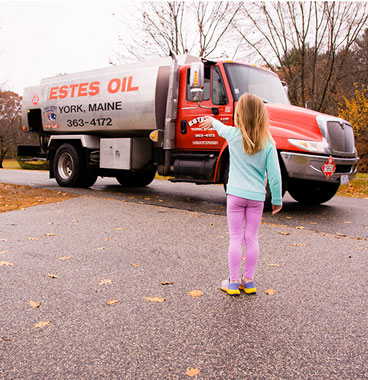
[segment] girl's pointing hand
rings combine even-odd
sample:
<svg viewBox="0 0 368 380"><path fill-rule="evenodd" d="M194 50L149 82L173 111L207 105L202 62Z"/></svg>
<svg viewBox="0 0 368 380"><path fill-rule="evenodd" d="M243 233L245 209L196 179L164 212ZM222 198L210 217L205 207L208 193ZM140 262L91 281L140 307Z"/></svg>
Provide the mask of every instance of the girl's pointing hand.
<svg viewBox="0 0 368 380"><path fill-rule="evenodd" d="M214 119L215 120L214 118L209 116L205 116L204 119L206 119L202 122L201 122L199 126L205 130L207 130L212 127L212 123Z"/></svg>

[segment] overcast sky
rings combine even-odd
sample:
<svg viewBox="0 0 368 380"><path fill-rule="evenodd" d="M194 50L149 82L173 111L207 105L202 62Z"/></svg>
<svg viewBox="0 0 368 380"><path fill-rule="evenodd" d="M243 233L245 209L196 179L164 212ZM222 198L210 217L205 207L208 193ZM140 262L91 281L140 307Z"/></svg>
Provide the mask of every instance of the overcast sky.
<svg viewBox="0 0 368 380"><path fill-rule="evenodd" d="M122 32L123 28L122 24L116 21L112 13L121 10L125 7L122 2L110 1L57 1L53 0L45 1L8 1L0 0L0 87L17 92L22 96L24 87L40 84L40 79L62 73L70 73L108 66L117 48L118 34Z"/></svg>

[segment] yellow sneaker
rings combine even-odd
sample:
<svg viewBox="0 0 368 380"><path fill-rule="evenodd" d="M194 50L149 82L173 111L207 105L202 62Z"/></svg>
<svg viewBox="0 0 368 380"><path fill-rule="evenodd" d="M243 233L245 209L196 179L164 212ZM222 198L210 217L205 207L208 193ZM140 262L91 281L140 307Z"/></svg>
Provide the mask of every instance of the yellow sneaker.
<svg viewBox="0 0 368 380"><path fill-rule="evenodd" d="M242 278L239 285L239 289L243 289L246 294L256 294L257 290L255 286L254 281L247 282L246 284Z"/></svg>
<svg viewBox="0 0 368 380"><path fill-rule="evenodd" d="M228 295L232 296L236 296L240 295L239 284L238 282L230 283L230 280L223 280L221 284L221 290L225 291Z"/></svg>

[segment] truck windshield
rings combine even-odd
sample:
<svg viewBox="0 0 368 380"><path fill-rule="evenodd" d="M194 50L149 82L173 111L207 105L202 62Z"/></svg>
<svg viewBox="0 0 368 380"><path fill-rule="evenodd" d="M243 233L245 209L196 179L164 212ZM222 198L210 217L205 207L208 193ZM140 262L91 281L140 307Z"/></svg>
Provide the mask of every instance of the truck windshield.
<svg viewBox="0 0 368 380"><path fill-rule="evenodd" d="M290 104L284 89L277 75L274 74L263 69L235 63L226 63L224 64L233 94L235 101L237 101L243 93L249 93L257 95L267 103L275 103Z"/></svg>

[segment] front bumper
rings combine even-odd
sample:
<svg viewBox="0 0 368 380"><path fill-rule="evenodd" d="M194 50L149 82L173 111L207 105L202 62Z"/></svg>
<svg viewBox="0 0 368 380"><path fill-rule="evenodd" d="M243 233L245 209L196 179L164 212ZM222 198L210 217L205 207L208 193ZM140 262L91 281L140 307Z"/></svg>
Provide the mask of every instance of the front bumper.
<svg viewBox="0 0 368 380"><path fill-rule="evenodd" d="M286 169L287 173L290 178L294 178L312 180L334 182L340 182L341 176L346 174L349 178L349 180L353 179L357 171L357 166L359 162L359 157L347 158L343 158L333 157L336 166L336 170L331 177L327 181L322 169L322 165L327 161L328 157L288 152L281 152L280 154Z"/></svg>

